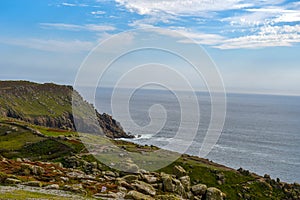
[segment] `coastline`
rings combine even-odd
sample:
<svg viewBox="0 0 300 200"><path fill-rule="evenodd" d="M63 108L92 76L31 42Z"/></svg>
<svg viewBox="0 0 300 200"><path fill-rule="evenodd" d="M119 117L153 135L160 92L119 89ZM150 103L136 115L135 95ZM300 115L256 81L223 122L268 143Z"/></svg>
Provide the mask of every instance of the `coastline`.
<svg viewBox="0 0 300 200"><path fill-rule="evenodd" d="M244 169L234 169L199 157L186 154L182 155L159 148L152 145L141 145L123 140L119 140L125 132L113 118L107 117L105 121L107 134L97 135L89 133L79 133L69 128L63 127L40 126L49 123L41 121L35 124L21 120L29 117L38 119L44 114L51 116L53 121L57 122L61 120L72 124L73 122L65 118L60 118L60 114L64 116L71 109L70 93L60 92L62 88L71 90L63 86L51 85L52 93L47 93L44 89L45 85L40 88L38 84L27 83L26 87L11 82L9 88L6 83L0 82L1 92L0 101L1 105L0 132L1 161L0 170L0 185L29 185L41 188L56 188L82 194L86 194L90 197L109 197L115 199L117 194L132 199L136 195L145 195L149 199L199 199L204 198L212 200L210 195L217 195L218 199L295 199L300 198L300 185L296 183L290 184L272 179L269 175L261 176ZM69 174L62 182L59 177ZM103 185L107 192L101 193ZM169 163L171 157L177 158ZM16 115L10 116L12 110ZM160 152L154 156L152 152ZM60 103L52 104L53 100ZM22 91L22 101L21 98L20 91Z"/></svg>

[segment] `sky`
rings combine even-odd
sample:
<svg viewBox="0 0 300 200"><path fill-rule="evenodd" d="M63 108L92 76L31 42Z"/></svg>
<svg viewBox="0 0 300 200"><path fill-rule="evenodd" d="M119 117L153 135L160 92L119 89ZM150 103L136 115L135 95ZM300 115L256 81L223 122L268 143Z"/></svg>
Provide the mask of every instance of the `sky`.
<svg viewBox="0 0 300 200"><path fill-rule="evenodd" d="M227 92L266 93L300 95L300 1L268 0L171 0L81 0L45 0L41 1L31 0L2 0L0 4L0 80L29 80L39 82L54 82L62 84L73 84L81 64L91 50L101 42L116 34L139 28L161 28L173 30L191 39L205 50L218 68L223 80ZM169 33L158 33L173 39L174 42L184 46L186 42ZM119 46L126 45L135 35L131 35L120 42Z"/></svg>

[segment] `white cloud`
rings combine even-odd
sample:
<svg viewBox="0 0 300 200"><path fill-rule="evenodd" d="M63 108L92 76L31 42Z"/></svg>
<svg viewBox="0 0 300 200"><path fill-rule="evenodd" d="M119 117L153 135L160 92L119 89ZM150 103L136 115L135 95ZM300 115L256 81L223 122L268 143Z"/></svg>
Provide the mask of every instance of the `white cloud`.
<svg viewBox="0 0 300 200"><path fill-rule="evenodd" d="M266 47L285 46L291 46L293 42L294 43L296 42L300 42L300 36L298 35L286 34L284 34L280 35L254 35L235 38L226 40L223 44L214 47L221 49L237 49L246 48L250 49Z"/></svg>
<svg viewBox="0 0 300 200"><path fill-rule="evenodd" d="M285 25L281 26L266 26L262 27L260 33L261 35L272 34L276 35L286 33L300 34L300 25L290 26L292 25Z"/></svg>
<svg viewBox="0 0 300 200"><path fill-rule="evenodd" d="M145 29L145 31L150 31L154 32L158 34L169 36L174 38L178 38L177 42L184 43L193 43L209 45L215 45L220 43L225 39L223 36L216 34L212 34L200 32L196 32L191 30L184 27L171 27L167 29L160 28L152 25L150 24L145 24L139 23L137 27L143 29Z"/></svg>
<svg viewBox="0 0 300 200"><path fill-rule="evenodd" d="M259 12L274 13L282 13L295 12L291 10L286 10L282 8L278 7L268 7L266 8L257 8L245 9L246 11L253 12Z"/></svg>
<svg viewBox="0 0 300 200"><path fill-rule="evenodd" d="M222 36L215 34L211 34L199 32L194 32L188 29L180 27L176 27L178 28L175 28L175 32L165 31L163 30L165 29L154 29L157 33L167 35L173 37L179 38L178 42L183 43L194 43L208 45L215 45L221 43L225 38ZM181 34L182 36L182 37L180 36Z"/></svg>
<svg viewBox="0 0 300 200"><path fill-rule="evenodd" d="M93 31L97 32L112 31L116 29L114 26L106 25L89 24L81 25L72 24L56 23L40 23L40 26L43 28L49 28L61 30L78 31Z"/></svg>
<svg viewBox="0 0 300 200"><path fill-rule="evenodd" d="M137 28L142 28L146 25L154 25L158 23L162 23L170 25L171 24L175 21L179 20L181 19L174 15L170 15L163 13L159 15L155 15L147 17L142 19L136 20L128 25Z"/></svg>
<svg viewBox="0 0 300 200"><path fill-rule="evenodd" d="M219 11L223 11L237 9L244 9L254 7L260 7L273 6L281 4L286 0L225 0L227 1L219 0L159 0L115 0L119 5L124 6L128 10L132 12L136 12L142 15L148 15L159 14L163 12L170 14L179 15L195 15L199 16L202 12Z"/></svg>
<svg viewBox="0 0 300 200"><path fill-rule="evenodd" d="M54 52L69 53L73 53L92 50L91 49L96 45L93 43L88 41L72 40L66 41L68 40L59 40L43 39L29 38L31 39L25 38L27 39L4 38L0 38L0 43L5 44L23 47L39 50L46 51Z"/></svg>
<svg viewBox="0 0 300 200"><path fill-rule="evenodd" d="M71 24L57 23L40 23L40 26L43 28L50 28L64 30L68 30L77 31L82 29L82 26L78 25Z"/></svg>
<svg viewBox="0 0 300 200"><path fill-rule="evenodd" d="M78 4L72 3L65 2L61 3L62 6L73 7L78 7L76 6L81 7L86 7L89 5L85 4Z"/></svg>
<svg viewBox="0 0 300 200"><path fill-rule="evenodd" d="M124 7L131 12L135 12L141 15L145 15L143 18L132 22L128 25L135 27L142 28L151 28L157 26L158 23L164 23L166 28L172 29L192 39L196 43L213 46L222 49L255 48L274 46L291 46L295 43L299 42L300 34L298 25L286 25L274 26L279 23L294 22L300 21L300 13L296 7L300 5L294 2L292 7L290 3L284 3L284 0L230 0L226 1L216 0L151 0L114 0L120 5ZM219 33L207 33L207 31L195 31L192 29L188 29L185 25L181 23L184 16L192 16L201 17L204 19L208 19L207 13L214 13L215 18L210 20L220 21L224 27L223 33L235 32L235 36L223 36ZM237 12L229 11L230 16L226 18L221 18L218 14L224 11L235 10ZM156 31L160 34L166 34L172 37L178 37L177 33L173 35L168 32L158 29ZM178 42L186 43L190 43L192 40L178 38ZM208 28L212 27L208 23Z"/></svg>
<svg viewBox="0 0 300 200"><path fill-rule="evenodd" d="M250 2L248 3L244 3L240 0L225 0L227 1L219 0L159 0L161 1L155 0L115 0L116 2L125 7L132 12L136 12L142 15L149 15L158 14L161 12L177 15L197 15L201 12L212 11L218 11L232 9L239 9L248 7L254 5Z"/></svg>
<svg viewBox="0 0 300 200"><path fill-rule="evenodd" d="M91 14L94 15L102 15L106 13L105 11L92 11Z"/></svg>
<svg viewBox="0 0 300 200"><path fill-rule="evenodd" d="M64 2L60 4L64 6L75 7L76 5L77 4L68 3Z"/></svg>
<svg viewBox="0 0 300 200"><path fill-rule="evenodd" d="M254 12L256 13L245 14L237 16L230 17L222 19L220 20L223 22L229 22L232 26L239 25L248 27L251 26L258 26L267 23L267 19L268 19L273 16L271 15L273 14L261 12Z"/></svg>
<svg viewBox="0 0 300 200"><path fill-rule="evenodd" d="M275 6L271 7L245 9L248 13L225 18L220 21L230 22L231 25L253 26L256 26L268 24L272 24L282 22L296 22L300 21L300 12L297 10L287 9L283 7L273 7Z"/></svg>
<svg viewBox="0 0 300 200"><path fill-rule="evenodd" d="M252 35L244 36L233 38L227 38L223 36L216 34L211 34L199 32L195 32L191 30L181 27L173 27L174 32L170 31L165 31L165 29L156 29L154 26L146 24L140 27L145 28L152 28L150 30L159 34L166 35L171 37L178 38L177 42L182 43L195 43L205 45L209 45L221 49L241 49L246 48L251 49L267 47L278 46L291 46L295 43L300 43L300 25L290 26L291 25L275 26L265 26L260 28L258 33Z"/></svg>
<svg viewBox="0 0 300 200"><path fill-rule="evenodd" d="M295 22L300 21L300 14L299 10L286 9L282 7L276 7L272 8L268 8L250 9L246 9L247 11L255 13L255 14L264 13L271 18L270 21L278 23L279 22Z"/></svg>
<svg viewBox="0 0 300 200"><path fill-rule="evenodd" d="M229 17L222 19L219 21L226 22L230 22L231 25L236 26L234 25L249 26L257 26L262 25L266 23L273 17L274 17L274 13L272 11L271 13L269 9L264 9L264 11L257 9L247 9L248 13Z"/></svg>
<svg viewBox="0 0 300 200"><path fill-rule="evenodd" d="M295 11L293 12L285 13L275 19L274 22L278 23L279 22L300 22L300 11Z"/></svg>
<svg viewBox="0 0 300 200"><path fill-rule="evenodd" d="M115 27L106 25L102 25L90 24L86 24L88 25L84 25L83 30L85 29L91 31L97 31L101 32L106 31L112 31L116 29Z"/></svg>

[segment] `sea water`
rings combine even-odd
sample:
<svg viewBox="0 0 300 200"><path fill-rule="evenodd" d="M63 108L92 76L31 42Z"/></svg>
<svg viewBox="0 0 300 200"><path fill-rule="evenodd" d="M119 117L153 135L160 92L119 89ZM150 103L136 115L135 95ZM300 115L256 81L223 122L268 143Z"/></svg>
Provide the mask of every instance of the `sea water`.
<svg viewBox="0 0 300 200"><path fill-rule="evenodd" d="M205 157L215 162L236 169L241 167L261 175L270 174L273 179L279 177L282 181L291 182L300 182L300 97L294 96L290 96L247 94L227 94L227 107L225 123L222 133L218 141L211 152ZM181 116L180 101L191 102L191 92L182 92L177 96L171 92L160 90L138 90L133 93L129 102L125 101L128 94L127 90L118 93L117 103L111 105L111 95L112 89L99 89L96 94L96 106L100 112L105 112L113 115L121 124L126 131L139 136L132 141L142 144L155 145L163 148L178 132L181 121ZM187 143L189 147L186 153L192 155L199 155L199 151L210 122L211 112L211 102L209 94L205 92L196 92L198 98L200 119L197 134L190 146L183 136L178 143L183 144ZM191 103L190 107L184 107L191 116L187 119L192 121L196 115L195 106ZM116 108L120 107L129 109L130 116L120 113L113 113L112 106ZM163 127L155 127L155 124L147 129L138 127L145 127L152 122L164 122ZM155 105L156 112L151 111L153 105ZM137 126L132 126L133 121ZM186 133L179 133L183 135Z"/></svg>

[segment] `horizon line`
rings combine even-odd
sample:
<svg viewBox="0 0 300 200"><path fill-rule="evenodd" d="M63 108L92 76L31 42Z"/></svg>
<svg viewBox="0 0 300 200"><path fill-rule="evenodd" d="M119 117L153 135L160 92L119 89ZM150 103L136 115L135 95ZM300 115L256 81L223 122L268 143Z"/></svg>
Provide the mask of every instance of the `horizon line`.
<svg viewBox="0 0 300 200"><path fill-rule="evenodd" d="M225 94L236 94L255 95L260 95L279 96L283 96L300 97L300 92L298 93L293 93L275 92L277 91L272 92L254 91L250 91L248 90L242 91L234 89L227 88L227 90L225 86ZM70 86L74 87L74 84L65 83L61 82L51 81L40 81L29 79L1 79L0 77L0 81L25 81L35 83L44 84L49 83L53 83L59 85L63 85ZM168 90L161 88L138 88L141 90L153 90L164 91L168 91ZM198 92L209 93L209 91L204 89L196 89L195 92ZM97 89L103 88L112 89L115 87L111 86L99 86L101 87L97 87ZM192 92L194 91L188 90L177 89L173 91L184 92ZM133 89L135 88L129 87L119 87L119 89ZM87 88L92 88L95 86L91 86L85 85L87 86L79 86L83 88L89 87ZM217 93L221 93L219 92L214 92Z"/></svg>

